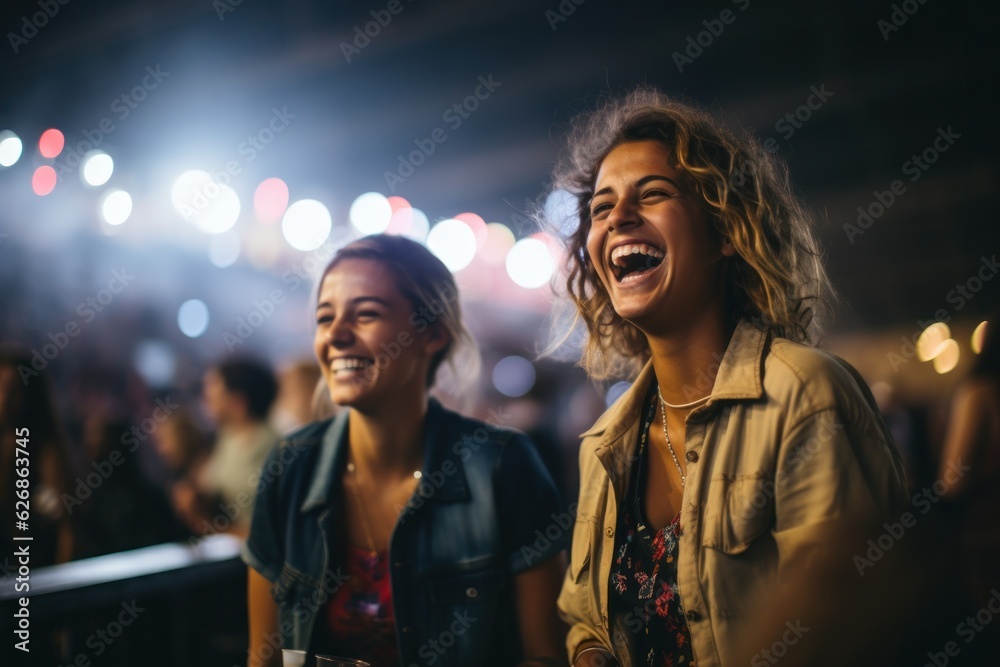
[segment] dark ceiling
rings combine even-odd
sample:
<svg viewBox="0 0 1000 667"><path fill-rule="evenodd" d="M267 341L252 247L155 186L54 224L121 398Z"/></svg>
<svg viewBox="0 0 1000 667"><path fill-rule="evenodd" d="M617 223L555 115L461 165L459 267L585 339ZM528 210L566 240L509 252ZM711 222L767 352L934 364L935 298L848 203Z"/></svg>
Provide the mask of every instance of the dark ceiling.
<svg viewBox="0 0 1000 667"><path fill-rule="evenodd" d="M644 82L708 107L775 140L799 190L825 221L820 230L832 275L848 306L843 327L911 326L942 308L957 311L947 294L1000 249L993 208L996 180L996 4L927 0L803 3L742 0L691 3L560 0L481 3L406 0L348 3L182 0L145 2L18 0L0 10L5 43L0 48L0 127L18 127L27 137L51 126L63 127L72 145L110 117L116 128L105 139L140 192L188 158L223 167L245 139L267 123L276 108L296 117L244 166L246 185L278 172L303 195L326 192L340 216L355 196L370 189L390 194L385 174L441 127L446 139L392 192L406 197L435 219L474 209L487 219L515 223L526 202L541 195L569 117L605 96ZM898 178L907 188L864 234L850 239L843 229ZM917 179L905 163L949 129L958 136ZM168 73L126 117L116 99L143 81L148 67ZM808 101L814 87L833 94L798 128L776 123ZM465 119L448 109L475 92L481 77L499 84ZM969 301L965 311L983 312L999 301L996 280ZM0 217L0 232L29 234L9 201ZM379 16L386 23L367 41L356 36ZM699 55L688 39L706 44ZM25 21L46 24L34 32ZM677 63L686 49L692 61ZM47 5L52 17L37 18Z"/></svg>

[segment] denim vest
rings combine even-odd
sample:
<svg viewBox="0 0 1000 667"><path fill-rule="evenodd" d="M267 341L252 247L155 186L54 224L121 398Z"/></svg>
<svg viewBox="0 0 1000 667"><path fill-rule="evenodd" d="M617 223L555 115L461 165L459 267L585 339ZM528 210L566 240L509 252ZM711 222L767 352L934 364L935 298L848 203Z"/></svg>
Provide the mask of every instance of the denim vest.
<svg viewBox="0 0 1000 667"><path fill-rule="evenodd" d="M525 435L466 418L445 409L431 398L425 420L424 462L420 484L395 525L389 544L390 573L397 645L402 667L425 665L515 665L520 659L520 642L512 595L513 576L561 551L564 542L538 545L537 534L560 508L555 488L530 440ZM331 420L312 424L291 435L273 451L262 469L250 534L242 556L246 562L273 583L272 592L279 608L279 627L285 647L309 650L320 607L347 579L346 572L330 564L329 539L344 539L331 520L338 493L332 493L346 464L348 410Z"/></svg>

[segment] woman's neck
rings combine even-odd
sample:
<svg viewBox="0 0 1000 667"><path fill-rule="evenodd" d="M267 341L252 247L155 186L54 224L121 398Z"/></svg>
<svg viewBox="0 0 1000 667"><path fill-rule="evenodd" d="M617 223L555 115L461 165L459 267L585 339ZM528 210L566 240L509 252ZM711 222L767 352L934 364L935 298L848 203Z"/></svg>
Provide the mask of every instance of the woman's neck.
<svg viewBox="0 0 1000 667"><path fill-rule="evenodd" d="M416 400L411 399L394 404L390 409L373 412L351 408L348 429L350 456L359 472L371 478L410 477L414 471L421 468L423 461L423 430L427 407L427 394L423 394Z"/></svg>
<svg viewBox="0 0 1000 667"><path fill-rule="evenodd" d="M733 333L735 327L728 325L720 317L705 320L701 325L687 328L682 332L648 337L654 369L663 399L668 403L677 405L686 404L711 394L720 365Z"/></svg>

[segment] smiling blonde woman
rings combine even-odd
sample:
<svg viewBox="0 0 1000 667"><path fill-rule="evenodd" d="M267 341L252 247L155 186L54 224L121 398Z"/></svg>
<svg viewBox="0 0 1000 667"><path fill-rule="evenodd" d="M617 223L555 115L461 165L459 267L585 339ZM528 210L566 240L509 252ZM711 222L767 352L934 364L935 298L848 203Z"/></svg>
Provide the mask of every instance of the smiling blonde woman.
<svg viewBox="0 0 1000 667"><path fill-rule="evenodd" d="M568 654L572 665L726 665L736 662L741 633L758 609L756 603L830 546L841 527L887 515L906 501L900 461L865 383L850 365L811 346L819 334L818 312L832 297L805 209L795 198L783 169L753 139L724 127L707 114L646 88L577 119L569 139L569 148L555 175L555 187L573 193L578 204L576 229L568 238L570 265L568 291L589 334L582 363L594 378L630 376L633 386L584 434L580 454L581 489L569 568L559 600L560 613L569 624Z"/></svg>

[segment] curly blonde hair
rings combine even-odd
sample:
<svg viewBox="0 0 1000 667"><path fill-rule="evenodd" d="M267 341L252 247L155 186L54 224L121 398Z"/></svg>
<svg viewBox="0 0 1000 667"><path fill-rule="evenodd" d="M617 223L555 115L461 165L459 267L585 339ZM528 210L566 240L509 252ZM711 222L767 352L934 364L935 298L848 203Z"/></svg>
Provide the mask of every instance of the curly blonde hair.
<svg viewBox="0 0 1000 667"><path fill-rule="evenodd" d="M745 131L729 128L705 111L673 99L655 89L643 86L622 98L609 100L596 110L576 117L569 132L567 149L554 170L553 190L564 190L575 196L574 231L563 234L568 249L566 290L587 330L581 364L594 379L632 376L650 356L645 334L616 313L587 253L587 238L591 223L589 207L599 166L612 149L628 141L657 140L667 147L672 165L684 172L689 187L700 196L716 232L730 238L736 250L727 274L726 305L732 323L744 318L780 337L810 344L818 342L821 326L819 309L828 309L836 297L821 262L819 246L812 232L812 217L794 193L785 166Z"/></svg>

